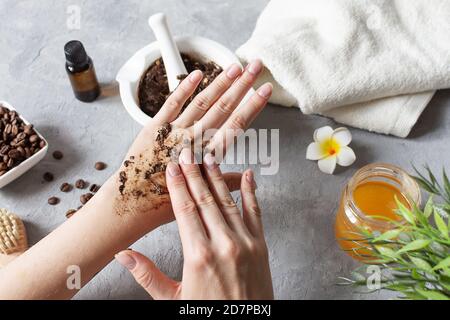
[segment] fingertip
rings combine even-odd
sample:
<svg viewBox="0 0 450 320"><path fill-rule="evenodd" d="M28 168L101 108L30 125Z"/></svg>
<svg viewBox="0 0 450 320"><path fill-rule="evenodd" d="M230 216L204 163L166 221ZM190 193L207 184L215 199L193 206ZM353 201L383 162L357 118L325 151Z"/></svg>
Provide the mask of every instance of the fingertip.
<svg viewBox="0 0 450 320"><path fill-rule="evenodd" d="M262 61L259 59L253 59L247 66L247 71L251 74L256 76L257 75L262 71L263 67Z"/></svg>
<svg viewBox="0 0 450 320"><path fill-rule="evenodd" d="M168 176L171 177L175 177L180 175L181 173L181 171L179 166L177 163L170 161L167 165L167 169L166 171Z"/></svg>
<svg viewBox="0 0 450 320"><path fill-rule="evenodd" d="M190 164L195 164L193 154L189 148L183 148L180 153L179 157L180 163L185 165Z"/></svg>
<svg viewBox="0 0 450 320"><path fill-rule="evenodd" d="M230 79L234 79L238 77L242 72L242 68L236 63L232 63L227 69L226 72L226 76Z"/></svg>
<svg viewBox="0 0 450 320"><path fill-rule="evenodd" d="M133 270L135 267L137 263L136 260L131 253L133 252L129 250L123 250L115 255L115 260L120 264L125 267L129 270Z"/></svg>
<svg viewBox="0 0 450 320"><path fill-rule="evenodd" d="M201 81L202 77L203 79L203 74L201 70L194 70L194 71L190 73L188 77L190 82L196 84Z"/></svg>
<svg viewBox="0 0 450 320"><path fill-rule="evenodd" d="M243 177L244 178L247 185L248 186L249 186L252 191L253 191L257 189L257 185L254 176L254 172L251 170L253 169L249 169L244 172Z"/></svg>
<svg viewBox="0 0 450 320"><path fill-rule="evenodd" d="M267 100L268 99L269 99L272 94L273 89L273 85L269 82L268 82L264 84L257 90L257 94L261 97Z"/></svg>

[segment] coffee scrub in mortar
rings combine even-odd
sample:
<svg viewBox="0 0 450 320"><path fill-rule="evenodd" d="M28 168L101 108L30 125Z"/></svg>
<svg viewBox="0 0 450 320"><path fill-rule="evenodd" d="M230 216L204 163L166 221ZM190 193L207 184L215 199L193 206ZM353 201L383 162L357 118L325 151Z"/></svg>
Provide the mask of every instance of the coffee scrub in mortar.
<svg viewBox="0 0 450 320"><path fill-rule="evenodd" d="M159 58L147 69L140 80L138 93L139 101L139 105L142 111L150 117L154 117L161 108L168 97L171 93L169 87L166 71L163 59ZM194 99L196 95L206 88L222 71L222 68L212 61L204 61L201 59L196 58L192 55L184 54L182 52L181 57L188 73L189 73L195 70L201 70L203 74L203 79L191 97L187 100L180 113L184 111L185 107ZM186 74L180 74L177 79L182 80L188 75Z"/></svg>

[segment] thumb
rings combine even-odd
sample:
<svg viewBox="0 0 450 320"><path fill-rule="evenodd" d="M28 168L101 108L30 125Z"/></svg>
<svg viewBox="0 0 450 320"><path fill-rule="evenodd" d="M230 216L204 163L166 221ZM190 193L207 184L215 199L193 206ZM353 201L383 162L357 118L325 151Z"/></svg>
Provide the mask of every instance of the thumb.
<svg viewBox="0 0 450 320"><path fill-rule="evenodd" d="M158 269L152 261L140 253L130 250L124 250L115 255L115 259L123 266L129 270L137 282L139 284L155 299L174 299L179 285L179 283L171 279Z"/></svg>

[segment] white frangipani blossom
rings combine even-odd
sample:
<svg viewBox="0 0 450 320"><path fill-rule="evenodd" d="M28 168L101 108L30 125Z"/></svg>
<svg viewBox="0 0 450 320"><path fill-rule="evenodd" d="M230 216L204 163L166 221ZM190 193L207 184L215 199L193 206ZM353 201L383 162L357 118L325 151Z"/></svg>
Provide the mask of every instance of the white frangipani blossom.
<svg viewBox="0 0 450 320"><path fill-rule="evenodd" d="M323 172L329 174L333 174L337 163L341 166L350 166L357 159L352 149L348 146L352 140L352 136L349 130L343 127L333 130L329 125L315 130L314 135L314 141L307 147L306 158L310 160L318 160L319 169Z"/></svg>

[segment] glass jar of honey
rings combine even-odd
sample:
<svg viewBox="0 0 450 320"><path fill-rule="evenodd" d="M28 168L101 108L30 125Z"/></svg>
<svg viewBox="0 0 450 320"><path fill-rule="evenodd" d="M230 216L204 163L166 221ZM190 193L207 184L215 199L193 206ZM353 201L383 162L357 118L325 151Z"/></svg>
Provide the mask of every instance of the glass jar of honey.
<svg viewBox="0 0 450 320"><path fill-rule="evenodd" d="M415 180L408 175L405 171L391 164L379 163L375 163L363 167L355 173L346 186L343 191L339 208L336 217L335 231L337 240L340 247L354 258L363 261L370 261L370 250L366 248L362 235L360 233L361 228L372 231L377 231L381 233L393 228L392 220L401 222L401 217L394 212L397 207L395 197L408 208L412 207L414 203L420 205L421 198L420 189Z"/></svg>

